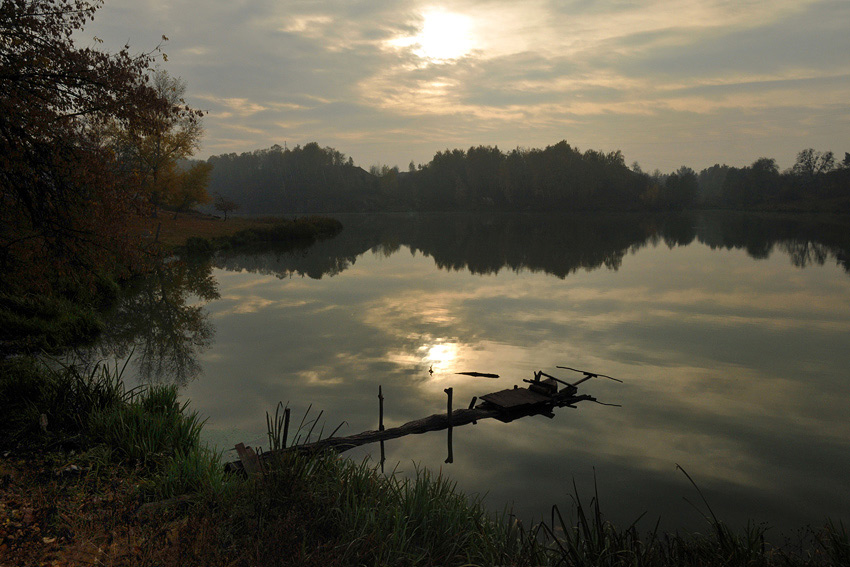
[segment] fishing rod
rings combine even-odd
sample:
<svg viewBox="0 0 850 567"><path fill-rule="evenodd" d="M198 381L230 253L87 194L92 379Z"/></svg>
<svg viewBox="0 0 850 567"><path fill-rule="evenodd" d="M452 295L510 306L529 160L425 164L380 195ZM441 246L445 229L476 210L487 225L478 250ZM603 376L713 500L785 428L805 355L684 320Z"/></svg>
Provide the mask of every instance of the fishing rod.
<svg viewBox="0 0 850 567"><path fill-rule="evenodd" d="M623 384L623 381L608 375L582 370L564 366L557 366L557 368L564 369L584 374L585 377L570 385L575 386L581 383L592 378L597 377L603 377Z"/></svg>

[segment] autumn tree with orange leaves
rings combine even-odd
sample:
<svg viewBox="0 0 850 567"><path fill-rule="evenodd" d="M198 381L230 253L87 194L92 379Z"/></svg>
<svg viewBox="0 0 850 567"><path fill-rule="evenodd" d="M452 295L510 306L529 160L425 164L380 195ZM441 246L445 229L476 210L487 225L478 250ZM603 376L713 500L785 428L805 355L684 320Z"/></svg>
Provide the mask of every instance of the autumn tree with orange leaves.
<svg viewBox="0 0 850 567"><path fill-rule="evenodd" d="M151 116L192 122L199 113L163 97L154 84L152 67L160 48L138 55L131 54L128 45L116 53L76 45L73 35L89 23L102 3L98 0L4 0L0 6L0 288L5 293L45 293L70 283L88 285L101 273L115 273L140 254L126 230L130 216L138 213L145 200L127 181L128 172L104 135L105 123L140 132L151 131Z"/></svg>
<svg viewBox="0 0 850 567"><path fill-rule="evenodd" d="M188 108L185 102L186 83L181 78L172 76L162 69L157 69L152 75L152 86L160 98L167 102L166 108L155 108L146 114L145 119L128 124L112 121L105 130L106 137L140 197L149 201L151 216L156 217L159 207L166 206L178 212L210 201L211 197L206 192L211 166L199 161L186 168L180 168L180 162L192 156L198 148L203 129L200 120L202 113ZM176 108L182 112L172 112Z"/></svg>

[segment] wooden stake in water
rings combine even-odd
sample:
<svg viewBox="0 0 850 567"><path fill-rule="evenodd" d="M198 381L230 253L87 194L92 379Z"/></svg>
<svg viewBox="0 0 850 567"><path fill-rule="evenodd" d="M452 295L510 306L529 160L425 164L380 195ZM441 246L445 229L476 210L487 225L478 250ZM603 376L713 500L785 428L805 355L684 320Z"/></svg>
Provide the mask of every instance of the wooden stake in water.
<svg viewBox="0 0 850 567"><path fill-rule="evenodd" d="M379 431L384 431L383 416L383 403L384 399L382 393L382 388L379 384L379 392L378 396L379 402ZM383 439L380 442L380 448L381 458L380 462L382 473L384 473L385 453L385 448Z"/></svg>
<svg viewBox="0 0 850 567"><path fill-rule="evenodd" d="M453 463L453 457L452 434L453 429L452 422L452 402L453 388L450 387L444 390L447 395L447 416L448 422L447 433L448 455L445 463Z"/></svg>

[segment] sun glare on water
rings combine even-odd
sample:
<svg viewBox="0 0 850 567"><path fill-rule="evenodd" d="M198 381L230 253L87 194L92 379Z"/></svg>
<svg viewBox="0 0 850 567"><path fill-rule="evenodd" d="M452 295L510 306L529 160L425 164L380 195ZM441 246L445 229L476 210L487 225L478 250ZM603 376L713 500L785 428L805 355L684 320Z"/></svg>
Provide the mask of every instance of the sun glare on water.
<svg viewBox="0 0 850 567"><path fill-rule="evenodd" d="M389 43L397 47L413 47L413 53L422 58L435 62L445 62L460 58L471 52L476 47L472 31L472 19L466 16L442 10L430 10L422 13L422 26L417 35L398 38Z"/></svg>
<svg viewBox="0 0 850 567"><path fill-rule="evenodd" d="M431 345L423 345L420 349L424 355L422 361L430 365L431 370L436 373L449 372L454 368L454 365L459 355L459 349L457 344L453 343L439 343Z"/></svg>

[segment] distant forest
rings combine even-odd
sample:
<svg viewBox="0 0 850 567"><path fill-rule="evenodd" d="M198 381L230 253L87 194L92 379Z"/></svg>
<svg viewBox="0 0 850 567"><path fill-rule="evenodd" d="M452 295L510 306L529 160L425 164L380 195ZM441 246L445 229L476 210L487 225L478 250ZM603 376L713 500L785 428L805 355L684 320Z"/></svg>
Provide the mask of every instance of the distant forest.
<svg viewBox="0 0 850 567"><path fill-rule="evenodd" d="M354 164L352 159L332 148L320 146L315 142L289 149L278 145L251 152L213 156L206 161L213 166L208 191L238 204L243 214L296 214L312 212L447 211L667 211L700 208L719 208L745 210L824 211L850 212L850 154L845 153L843 161L837 161L832 152L801 150L793 167L782 172L773 158L760 158L748 167L739 168L716 164L697 173L686 165L671 173L644 173L637 163L627 166L622 152L581 151L564 141L542 149L515 149L505 153L496 147L482 146L438 152L429 163L417 166L411 162L406 172L397 167L373 166L368 172Z"/></svg>

